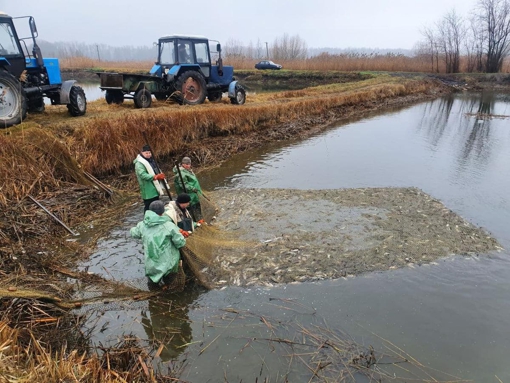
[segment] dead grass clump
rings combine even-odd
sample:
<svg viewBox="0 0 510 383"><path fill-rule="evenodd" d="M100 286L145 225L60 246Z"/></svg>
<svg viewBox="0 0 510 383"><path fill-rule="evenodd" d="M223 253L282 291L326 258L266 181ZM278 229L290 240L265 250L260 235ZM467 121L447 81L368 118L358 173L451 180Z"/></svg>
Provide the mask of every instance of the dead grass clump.
<svg viewBox="0 0 510 383"><path fill-rule="evenodd" d="M5 205L9 202L18 201L30 194L37 195L42 192L57 190L62 182L79 183L85 185L91 184L84 176L76 161L71 157L68 148L49 132L42 129L35 128L24 131L18 134L0 136L0 176L3 181L0 197L0 204Z"/></svg>
<svg viewBox="0 0 510 383"><path fill-rule="evenodd" d="M6 322L0 321L0 376L0 382L74 382L93 383L97 382L120 383L130 382L153 383L178 381L176 377L180 371L170 371L165 376L154 370L153 361L158 354L141 345L139 340L128 335L116 345L108 348L100 347L100 354L73 349L65 345L59 348L51 348L29 331L30 342L26 343L20 342L20 330L11 328ZM174 366L177 370L180 366Z"/></svg>

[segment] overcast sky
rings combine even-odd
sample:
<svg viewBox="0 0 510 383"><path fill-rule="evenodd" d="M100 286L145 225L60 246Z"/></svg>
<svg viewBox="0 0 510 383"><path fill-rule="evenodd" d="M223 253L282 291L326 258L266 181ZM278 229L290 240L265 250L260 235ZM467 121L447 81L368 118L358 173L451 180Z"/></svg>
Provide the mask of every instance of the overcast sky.
<svg viewBox="0 0 510 383"><path fill-rule="evenodd" d="M12 16L30 15L35 17L40 39L52 42L61 41L73 41L89 43L102 43L115 46L130 45L150 45L161 36L171 34L188 34L201 35L225 43L231 38L243 43L272 42L286 33L292 36L299 35L310 48L330 47L337 48L371 48L412 49L415 43L423 39L420 31L425 26L431 26L454 8L462 16L467 16L477 0L267 0L216 0L160 1L126 0L0 0L0 10Z"/></svg>

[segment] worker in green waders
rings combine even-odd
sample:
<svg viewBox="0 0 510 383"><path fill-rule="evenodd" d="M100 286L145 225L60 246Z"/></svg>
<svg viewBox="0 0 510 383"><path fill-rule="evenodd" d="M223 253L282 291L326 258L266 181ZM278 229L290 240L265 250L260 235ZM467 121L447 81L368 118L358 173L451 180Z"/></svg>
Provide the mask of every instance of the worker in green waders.
<svg viewBox="0 0 510 383"><path fill-rule="evenodd" d="M144 214L149 208L150 204L154 201L159 200L160 195L164 194L162 182L165 182L165 175L161 173L157 165L152 156L152 152L149 146L145 145L140 152L134 161L135 172L140 189L141 196L144 203Z"/></svg>
<svg viewBox="0 0 510 383"><path fill-rule="evenodd" d="M145 212L144 220L140 222L134 227L130 229L130 233L133 238L142 239L144 249L145 261L145 273L149 280L149 286L157 285L162 286L169 283L173 273L177 273L180 262L180 253L179 249L186 245L186 241L178 227L173 223L168 215L164 214L165 210L164 202L158 200L151 203L148 211Z"/></svg>
<svg viewBox="0 0 510 383"><path fill-rule="evenodd" d="M190 203L188 208L196 221L200 221L202 219L202 215L200 203L199 194L202 194L202 189L196 176L192 169L191 160L189 157L184 157L178 167L174 165L173 171L175 175L174 182L177 194L187 193L190 197Z"/></svg>

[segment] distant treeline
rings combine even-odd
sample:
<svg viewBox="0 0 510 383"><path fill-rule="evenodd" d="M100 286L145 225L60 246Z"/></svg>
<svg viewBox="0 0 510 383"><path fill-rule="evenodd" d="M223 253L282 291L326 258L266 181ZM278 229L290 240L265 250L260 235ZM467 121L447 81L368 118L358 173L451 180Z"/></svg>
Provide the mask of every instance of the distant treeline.
<svg viewBox="0 0 510 383"><path fill-rule="evenodd" d="M77 57L84 57L99 61L155 61L157 56L157 48L154 46L122 46L118 47L102 44L88 44L76 42L55 42L53 43L41 40L37 40L42 52L43 57L56 57L62 59L67 59Z"/></svg>
<svg viewBox="0 0 510 383"><path fill-rule="evenodd" d="M282 45L272 43L265 48L259 43L257 49L250 45L244 46L238 42L229 39L223 46L224 56L232 58L241 57L255 60L266 59L269 54L269 59L278 60L283 60L305 58L309 58L322 55L325 53L332 55L352 54L373 55L382 55L391 54L398 55L413 56L413 51L404 49L340 48L308 48L301 46L297 49L292 50ZM78 57L83 57L98 61L110 61L114 62L125 61L155 61L157 56L157 48L154 46L122 46L118 47L102 44L89 44L74 42L55 42L53 43L42 40L37 40L44 57L56 57L60 59L66 59ZM296 41L300 42L299 38L293 37Z"/></svg>

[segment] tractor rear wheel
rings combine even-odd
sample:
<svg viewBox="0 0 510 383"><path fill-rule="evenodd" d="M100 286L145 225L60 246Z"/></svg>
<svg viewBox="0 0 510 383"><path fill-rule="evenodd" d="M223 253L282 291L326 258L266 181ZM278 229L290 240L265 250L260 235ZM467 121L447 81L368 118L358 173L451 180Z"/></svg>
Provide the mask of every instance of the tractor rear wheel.
<svg viewBox="0 0 510 383"><path fill-rule="evenodd" d="M176 90L181 92L182 102L184 104L193 105L202 104L205 100L207 94L206 89L206 83L204 78L199 72L193 71L187 71L182 74L177 80L176 85Z"/></svg>
<svg viewBox="0 0 510 383"><path fill-rule="evenodd" d="M120 90L106 90L105 99L108 104L113 104L111 103L119 104L119 105L123 103L124 99L124 95L122 91Z"/></svg>
<svg viewBox="0 0 510 383"><path fill-rule="evenodd" d="M80 116L85 115L87 106L85 93L81 87L74 84L71 88L69 96L69 104L67 104L68 111L72 117Z"/></svg>
<svg viewBox="0 0 510 383"><path fill-rule="evenodd" d="M25 94L20 82L13 76L10 73L0 70L0 128L5 128L19 123L26 117L27 109L27 104Z"/></svg>
<svg viewBox="0 0 510 383"><path fill-rule="evenodd" d="M150 107L152 102L152 98L151 94L149 90L145 88L141 88L135 92L134 99L135 107L138 108L148 108Z"/></svg>
<svg viewBox="0 0 510 383"><path fill-rule="evenodd" d="M242 105L245 103L246 99L246 95L245 91L243 87L239 85L236 85L235 90L235 95L234 97L230 99L232 104L241 105Z"/></svg>

